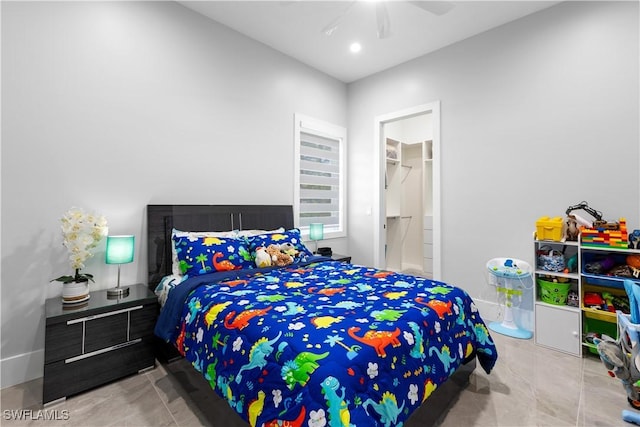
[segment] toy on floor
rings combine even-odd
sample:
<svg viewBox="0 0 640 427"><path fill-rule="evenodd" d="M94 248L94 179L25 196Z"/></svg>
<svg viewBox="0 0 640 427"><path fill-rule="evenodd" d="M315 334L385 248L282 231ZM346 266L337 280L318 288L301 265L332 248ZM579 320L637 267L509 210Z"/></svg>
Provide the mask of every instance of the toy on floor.
<svg viewBox="0 0 640 427"><path fill-rule="evenodd" d="M640 409L640 309L639 305L640 299L640 286L630 280L624 280L624 287L629 299L630 314L625 314L617 310L618 332L620 337L615 341L609 337L595 338L594 342L597 346L597 351L610 376L620 379L626 392L629 404L635 409ZM626 410L622 412L623 420L640 425L640 413Z"/></svg>
<svg viewBox="0 0 640 427"><path fill-rule="evenodd" d="M519 307L522 297L523 289L533 289L533 282L531 277L532 267L526 262L521 260L510 258L494 258L487 262L486 268L491 275L490 284L496 287L496 291L498 295L499 303L501 298L504 298L505 311L502 322L491 322L488 326L490 329L501 334L523 339L528 339L532 337L532 332L524 329L516 325L513 315L513 307ZM518 304L514 305L514 296L517 303Z"/></svg>
<svg viewBox="0 0 640 427"><path fill-rule="evenodd" d="M639 425L640 425L640 415L639 413L627 410L623 410L622 413L622 419L627 422L632 423Z"/></svg>

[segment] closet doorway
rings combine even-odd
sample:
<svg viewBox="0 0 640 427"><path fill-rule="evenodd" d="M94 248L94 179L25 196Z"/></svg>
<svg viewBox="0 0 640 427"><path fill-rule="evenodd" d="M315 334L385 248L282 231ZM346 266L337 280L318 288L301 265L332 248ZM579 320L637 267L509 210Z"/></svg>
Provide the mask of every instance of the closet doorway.
<svg viewBox="0 0 640 427"><path fill-rule="evenodd" d="M396 271L401 271L436 279L441 279L440 226L440 128L439 102L431 103L377 117L376 122L376 154L379 177L376 190L378 198L377 211L375 215L376 225L374 264L378 267Z"/></svg>

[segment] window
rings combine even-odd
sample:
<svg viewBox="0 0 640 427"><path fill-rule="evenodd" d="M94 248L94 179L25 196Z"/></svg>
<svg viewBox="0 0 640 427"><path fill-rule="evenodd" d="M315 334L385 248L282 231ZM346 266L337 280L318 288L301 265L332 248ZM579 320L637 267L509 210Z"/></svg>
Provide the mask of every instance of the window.
<svg viewBox="0 0 640 427"><path fill-rule="evenodd" d="M309 223L324 223L324 238L341 237L346 236L346 129L341 127L296 114L295 119L295 147L294 212L296 224L304 236L309 236Z"/></svg>

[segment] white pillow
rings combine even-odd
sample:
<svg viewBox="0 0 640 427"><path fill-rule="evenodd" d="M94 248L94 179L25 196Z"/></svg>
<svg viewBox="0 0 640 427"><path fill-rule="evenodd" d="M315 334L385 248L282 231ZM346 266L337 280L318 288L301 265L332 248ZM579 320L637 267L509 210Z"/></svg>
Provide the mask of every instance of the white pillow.
<svg viewBox="0 0 640 427"><path fill-rule="evenodd" d="M280 228L272 230L261 230L257 229L247 230L242 230L237 232L237 237L250 237L262 234L275 233L281 233L285 231L284 227L280 227Z"/></svg>
<svg viewBox="0 0 640 427"><path fill-rule="evenodd" d="M177 277L181 277L182 273L179 266L179 262L176 251L174 237L186 237L190 240L193 240L204 237L237 238L237 230L219 232L207 231L199 231L193 232L185 231L181 231L174 228L172 231L171 239L172 257L172 274Z"/></svg>

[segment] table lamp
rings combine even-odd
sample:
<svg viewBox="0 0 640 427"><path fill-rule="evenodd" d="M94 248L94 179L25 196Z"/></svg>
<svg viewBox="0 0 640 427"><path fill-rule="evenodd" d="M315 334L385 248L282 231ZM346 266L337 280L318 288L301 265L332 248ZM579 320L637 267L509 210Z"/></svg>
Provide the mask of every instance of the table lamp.
<svg viewBox="0 0 640 427"><path fill-rule="evenodd" d="M118 266L117 286L107 290L107 297L126 297L129 293L129 287L120 287L120 265L133 262L134 256L134 235L120 235L118 236L107 236L106 251L106 264L117 264Z"/></svg>
<svg viewBox="0 0 640 427"><path fill-rule="evenodd" d="M323 223L311 223L309 226L309 238L315 242L315 249L314 254L317 253L318 247L318 240L322 240L323 238Z"/></svg>

